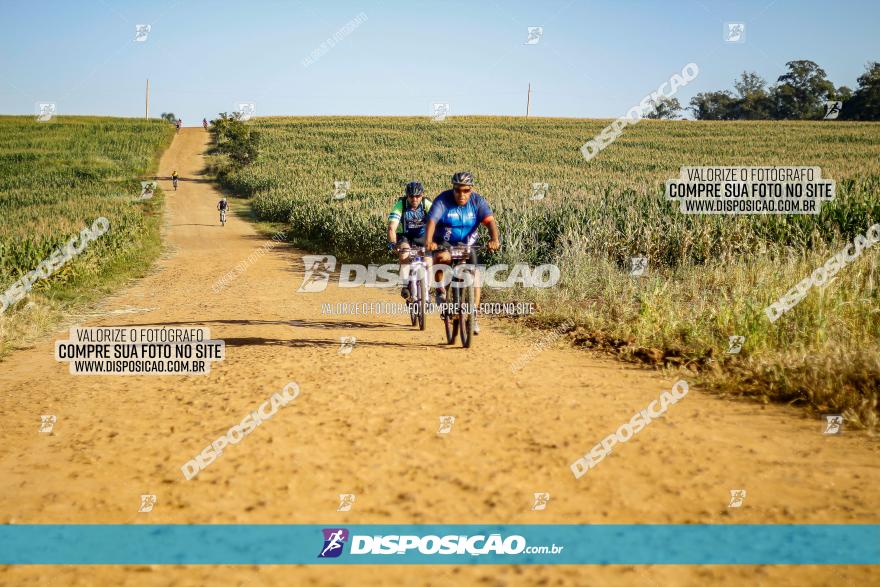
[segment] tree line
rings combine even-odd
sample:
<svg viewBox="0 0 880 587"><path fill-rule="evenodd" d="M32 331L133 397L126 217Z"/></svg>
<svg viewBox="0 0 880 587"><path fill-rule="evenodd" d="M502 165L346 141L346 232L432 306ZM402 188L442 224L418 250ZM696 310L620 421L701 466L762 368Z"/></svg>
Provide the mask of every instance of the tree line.
<svg viewBox="0 0 880 587"><path fill-rule="evenodd" d="M827 78L826 72L814 62L809 60L797 60L786 63L787 72L777 78L776 84L768 87L767 82L755 72L744 71L734 85L735 92L728 90L699 93L690 100L689 109L698 120L817 120L826 116L826 102L837 101L843 102L837 120L880 120L880 62L868 62L865 73L857 78L858 88L854 91L846 86L835 87ZM676 98L660 98L654 105L654 110L645 117L651 118L676 118L683 108Z"/></svg>

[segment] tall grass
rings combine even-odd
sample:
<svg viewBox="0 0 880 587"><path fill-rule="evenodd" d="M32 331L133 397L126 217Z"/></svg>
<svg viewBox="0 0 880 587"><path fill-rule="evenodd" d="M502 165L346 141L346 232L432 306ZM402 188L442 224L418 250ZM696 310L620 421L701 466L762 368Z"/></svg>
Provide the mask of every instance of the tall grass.
<svg viewBox="0 0 880 587"><path fill-rule="evenodd" d="M155 171L161 152L170 144L174 129L164 121L89 117L59 117L47 122L36 122L33 117L5 117L0 117L0 283L0 291L4 291L25 273L32 270L55 249L102 215L110 220L111 229L50 278L36 282L27 299L8 309L0 318L0 352L45 329L73 299L87 298L95 286L134 275L148 267L159 251L159 213L161 209L161 195L150 200L136 201L141 191L140 180Z"/></svg>
<svg viewBox="0 0 880 587"><path fill-rule="evenodd" d="M252 199L252 207L260 219L289 222L294 233L320 250L371 261L384 259L384 216L408 179L420 179L433 194L447 188L452 172L466 168L476 174L478 191L490 200L502 231L503 249L487 262L558 263L564 278L554 290L500 290L495 297L537 300L542 310L536 325L550 325L571 317L582 326L572 337L588 344L622 340L610 346L627 356L646 357L656 363L698 369L719 389L805 404L816 410L848 411L851 420L870 426L876 422L880 384L880 327L876 273L880 246L868 251L821 291L815 291L774 324L761 311L880 218L880 124L868 123L750 121L746 122L641 121L589 163L583 160L578 148L602 129L609 121L488 117L461 117L437 123L422 118L260 118L252 123L261 135L262 152L254 163L224 177L228 187ZM663 182L678 175L680 166L763 166L780 165L821 166L823 177L837 180L837 199L812 216L686 216L663 197ZM648 277L637 279L627 275L631 256L649 257ZM746 335L746 346L738 356L724 357L729 335ZM330 201L334 180L352 181L346 200ZM547 182L550 186L546 199L530 201L532 182Z"/></svg>

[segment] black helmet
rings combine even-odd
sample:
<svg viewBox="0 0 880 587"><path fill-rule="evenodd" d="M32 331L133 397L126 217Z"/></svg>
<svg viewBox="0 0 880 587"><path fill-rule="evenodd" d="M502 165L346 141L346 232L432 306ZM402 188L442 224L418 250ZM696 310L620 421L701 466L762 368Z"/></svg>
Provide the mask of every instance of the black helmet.
<svg viewBox="0 0 880 587"><path fill-rule="evenodd" d="M474 181L473 176L470 172L464 171L455 173L452 177L452 185L461 185L474 186Z"/></svg>
<svg viewBox="0 0 880 587"><path fill-rule="evenodd" d="M406 186L406 196L408 197L420 195L424 194L424 188L421 182L417 181L411 181Z"/></svg>

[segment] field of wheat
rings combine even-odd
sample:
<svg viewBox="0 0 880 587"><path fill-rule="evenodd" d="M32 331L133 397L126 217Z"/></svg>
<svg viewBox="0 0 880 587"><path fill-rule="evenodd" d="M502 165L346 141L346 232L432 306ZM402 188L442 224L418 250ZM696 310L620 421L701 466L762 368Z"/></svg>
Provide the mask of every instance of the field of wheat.
<svg viewBox="0 0 880 587"><path fill-rule="evenodd" d="M257 119L250 123L260 135L261 152L254 164L222 174L228 189L251 200L257 218L289 224L298 241L317 251L363 261L386 261L384 228L387 211L408 180L421 179L431 196L449 187L450 175L460 169L474 172L478 191L490 201L501 229L503 249L487 262L557 263L563 273L559 286L550 290L501 290L489 293L497 299L535 300L542 311L530 324L549 328L571 317L580 325L569 337L584 345L607 348L657 365L698 371L708 385L724 391L801 404L816 410L838 410L869 427L876 425L880 384L880 294L877 287L880 250L873 248L773 324L762 310L880 219L880 125L873 123L647 121L627 127L621 137L589 163L578 150L610 121L465 116L437 122L424 118L289 117ZM824 204L819 215L685 215L663 197L663 182L679 175L680 166L816 166L837 183L836 201ZM630 260L637 255L649 258L648 272L641 279L629 276ZM729 336L746 336L742 352L727 355ZM351 182L346 198L333 200L334 181ZM533 183L548 184L545 198L533 200Z"/></svg>
<svg viewBox="0 0 880 587"><path fill-rule="evenodd" d="M171 141L174 129L166 123L155 120L85 117L59 117L42 123L30 117L2 116L0 122L0 291L4 291L24 274L34 269L56 249L102 215L110 221L111 229L49 278L35 283L29 300L71 298L88 293L76 285L106 280L109 271L119 278L146 269L158 251L161 195L140 201L142 178L154 170L158 157ZM3 317L7 340L22 335L9 321L28 304L23 302L8 309Z"/></svg>

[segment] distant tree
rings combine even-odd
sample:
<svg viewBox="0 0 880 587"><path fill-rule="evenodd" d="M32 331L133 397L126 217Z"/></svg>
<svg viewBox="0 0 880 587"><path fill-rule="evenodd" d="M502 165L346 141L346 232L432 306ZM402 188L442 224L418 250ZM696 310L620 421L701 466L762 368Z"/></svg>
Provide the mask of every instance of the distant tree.
<svg viewBox="0 0 880 587"><path fill-rule="evenodd" d="M761 76L754 72L743 71L739 80L734 82L734 86L741 98L744 98L755 93L765 90L766 82Z"/></svg>
<svg viewBox="0 0 880 587"><path fill-rule="evenodd" d="M808 60L798 60L785 63L789 71L777 79L778 84L771 90L776 118L785 119L812 119L821 118L825 113L824 103L835 91L834 85L826 77L826 72L815 63Z"/></svg>
<svg viewBox="0 0 880 587"><path fill-rule="evenodd" d="M828 100L837 100L846 102L851 99L853 95L853 91L849 87L845 86L841 86L828 96Z"/></svg>
<svg viewBox="0 0 880 587"><path fill-rule="evenodd" d="M737 118L737 101L733 94L727 91L699 93L690 100L689 108L697 119L704 120L733 120Z"/></svg>
<svg viewBox="0 0 880 587"><path fill-rule="evenodd" d="M867 64L865 73L857 79L859 86L849 99L844 102L840 118L852 120L880 120L880 62L873 61Z"/></svg>
<svg viewBox="0 0 880 587"><path fill-rule="evenodd" d="M175 114L168 112L163 112L160 117L170 123L176 123L177 119L175 115Z"/></svg>
<svg viewBox="0 0 880 587"><path fill-rule="evenodd" d="M734 85L739 97L734 106L735 118L750 120L772 118L774 107L770 94L766 91L766 81L755 72L748 72L744 71Z"/></svg>
<svg viewBox="0 0 880 587"><path fill-rule="evenodd" d="M682 107L678 99L673 97L658 97L657 99L650 102L649 110L644 115L645 118L652 119L674 119L678 117Z"/></svg>

